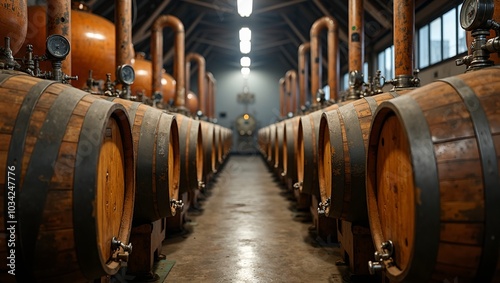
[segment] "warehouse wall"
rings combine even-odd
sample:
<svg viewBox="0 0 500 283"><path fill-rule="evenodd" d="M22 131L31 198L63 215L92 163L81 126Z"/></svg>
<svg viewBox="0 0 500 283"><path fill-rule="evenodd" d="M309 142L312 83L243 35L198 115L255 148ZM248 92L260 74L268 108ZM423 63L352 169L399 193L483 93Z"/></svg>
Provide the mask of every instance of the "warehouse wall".
<svg viewBox="0 0 500 283"><path fill-rule="evenodd" d="M230 68L221 64L218 69L214 66L207 66L207 70L211 71L214 75L217 81L217 92L215 112L220 125L229 128L233 130L233 151L240 151L244 149L238 148L243 146L235 129L235 122L236 118L246 113L254 116L257 121L257 129L276 122L279 114L279 79L284 76L286 70L282 70L281 64L276 64L276 69L264 69L257 67L251 68L251 73L245 83L239 68L235 66ZM238 93L242 93L245 85L249 86L249 92L254 94L256 101L252 104L248 104L247 109L245 104L238 103L237 98ZM220 115L225 113L225 118Z"/></svg>

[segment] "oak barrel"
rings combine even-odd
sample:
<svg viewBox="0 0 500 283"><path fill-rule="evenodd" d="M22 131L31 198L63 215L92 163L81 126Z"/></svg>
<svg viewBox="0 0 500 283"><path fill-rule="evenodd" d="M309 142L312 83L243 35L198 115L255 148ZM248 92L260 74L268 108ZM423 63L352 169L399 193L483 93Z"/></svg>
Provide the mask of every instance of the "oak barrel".
<svg viewBox="0 0 500 283"><path fill-rule="evenodd" d="M175 116L141 103L117 98L106 98L121 104L127 109L131 125L134 145L134 154L136 162L136 194L134 210L134 225L145 224L170 216L174 216L176 212L176 205L171 201L177 201L179 196L180 162L179 139L178 124Z"/></svg>
<svg viewBox="0 0 500 283"><path fill-rule="evenodd" d="M217 157L215 131L214 124L204 121L200 121L202 131L203 141L203 149L204 153L203 162L204 166L203 175L206 178L213 174L217 172L216 161Z"/></svg>
<svg viewBox="0 0 500 283"><path fill-rule="evenodd" d="M268 163L271 168L274 168L275 160L275 150L276 130L276 124L271 124L269 127L269 141L267 149L268 150L267 159Z"/></svg>
<svg viewBox="0 0 500 283"><path fill-rule="evenodd" d="M203 181L204 152L203 145L203 135L200 122L183 115L178 114L179 128L180 149L181 165L181 174L179 194L195 190L201 189L200 186Z"/></svg>
<svg viewBox="0 0 500 283"><path fill-rule="evenodd" d="M330 204L325 209L325 214L330 217L357 223L368 223L366 204L365 181L365 172L366 150L372 116L380 103L398 96L394 91L360 99L323 113L319 124L318 145L318 177L321 202Z"/></svg>
<svg viewBox="0 0 500 283"><path fill-rule="evenodd" d="M297 182L297 163L296 159L297 153L297 138L298 128L300 120L300 116L297 116L290 119L284 120L285 124L284 139L286 142L286 151L287 159L286 157L287 163L283 165L287 167L285 168L287 182L291 183L291 186Z"/></svg>
<svg viewBox="0 0 500 283"><path fill-rule="evenodd" d="M118 254L111 249L111 241L114 236L124 243L128 242L132 221L135 185L133 173L134 163L132 137L126 111L121 105L100 99L67 85L31 77L19 72L0 71L0 106L2 114L0 118L0 187L0 282L10 282L14 280L8 273L7 257L15 253L15 273L19 282L74 282L93 279L116 273L122 264L112 259ZM15 242L5 242L15 237Z"/></svg>
<svg viewBox="0 0 500 283"><path fill-rule="evenodd" d="M313 194L319 197L318 166L317 150L318 142L318 136L320 119L323 112L339 108L339 104L335 104L300 117L300 122L298 127L297 146L297 175L300 193Z"/></svg>
<svg viewBox="0 0 500 283"><path fill-rule="evenodd" d="M494 67L464 74L435 82L397 98L381 103L375 115L371 127L367 155L367 167L366 188L370 227L374 244L379 251L383 241L391 240L394 245L391 267L387 268L386 274L392 282L500 282L498 261L500 233L500 182L498 165L500 158L500 82L500 69Z"/></svg>

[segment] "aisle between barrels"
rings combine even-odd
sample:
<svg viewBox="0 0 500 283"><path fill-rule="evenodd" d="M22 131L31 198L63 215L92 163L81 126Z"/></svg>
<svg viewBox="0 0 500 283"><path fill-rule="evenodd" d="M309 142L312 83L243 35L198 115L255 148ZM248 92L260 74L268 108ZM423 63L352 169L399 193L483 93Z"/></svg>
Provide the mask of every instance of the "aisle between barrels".
<svg viewBox="0 0 500 283"><path fill-rule="evenodd" d="M164 282L328 282L341 283L341 269L334 264L340 259L338 246L315 241L314 236L307 231L311 223L303 220L304 213L291 209L292 203L285 198L285 192L274 179L260 156L231 156L223 170L219 175L210 191L210 195L203 204L203 212L196 216L189 215L190 222L185 224L186 232L182 235L167 235L162 250L168 260L174 260L175 264Z"/></svg>

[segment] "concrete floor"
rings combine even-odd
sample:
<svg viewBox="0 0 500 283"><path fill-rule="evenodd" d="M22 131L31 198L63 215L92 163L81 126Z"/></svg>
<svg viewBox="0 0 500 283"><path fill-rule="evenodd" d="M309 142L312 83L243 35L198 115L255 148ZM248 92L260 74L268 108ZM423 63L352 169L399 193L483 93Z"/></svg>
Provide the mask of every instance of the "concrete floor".
<svg viewBox="0 0 500 283"><path fill-rule="evenodd" d="M294 211L293 202L287 199L286 192L274 179L260 156L231 156L224 168L217 178L210 191L210 196L202 204L204 211L198 216L189 215L190 222L185 225L187 232L182 235L169 235L164 242L162 251L170 261L175 259L176 263L164 282L328 282L341 283L341 267L336 267L335 262L340 259L337 246L316 241L314 235L309 234L308 228L312 223L304 220L306 213Z"/></svg>

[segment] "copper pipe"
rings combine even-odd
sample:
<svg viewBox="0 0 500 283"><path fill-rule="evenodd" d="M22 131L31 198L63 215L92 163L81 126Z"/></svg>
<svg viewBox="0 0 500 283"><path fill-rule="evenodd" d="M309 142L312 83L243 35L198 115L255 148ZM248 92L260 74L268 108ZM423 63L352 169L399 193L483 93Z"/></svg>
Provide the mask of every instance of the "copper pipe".
<svg viewBox="0 0 500 283"><path fill-rule="evenodd" d="M327 38L328 72L328 84L330 88L330 98L337 101L339 74L339 62L338 58L339 54L338 49L338 24L334 18L326 16L315 21L312 26L310 31L311 45L311 94L314 96L320 88L320 84L322 80L321 73L321 46L319 40L319 33L322 29L327 28ZM312 105L317 105L316 99L312 98Z"/></svg>
<svg viewBox="0 0 500 283"><path fill-rule="evenodd" d="M162 15L156 19L152 26L151 33L151 44L152 66L152 88L154 94L161 93L161 77L163 50L163 28L167 26L171 27L175 33L174 45L175 49L174 66L174 72L173 76L176 81L176 89L175 106L184 108L186 99L185 84L185 75L184 71L185 65L185 52L184 48L185 44L185 36L184 27L181 21L177 17L170 15Z"/></svg>
<svg viewBox="0 0 500 283"><path fill-rule="evenodd" d="M47 0L47 36L58 34L63 36L71 43L71 0ZM64 74L71 75L71 51L62 64L62 70Z"/></svg>
<svg viewBox="0 0 500 283"><path fill-rule="evenodd" d="M413 51L414 29L415 5L414 0L394 0L394 24L393 28L394 32L395 74L396 78L403 76L410 77L413 75Z"/></svg>
<svg viewBox="0 0 500 283"><path fill-rule="evenodd" d="M288 108L286 115L290 112L294 113L297 109L297 72L294 70L290 70L286 72L285 79L286 80L285 85L285 93L289 96L288 99L289 102L285 103L288 105L289 109Z"/></svg>
<svg viewBox="0 0 500 283"><path fill-rule="evenodd" d="M131 0L115 0L115 27L116 43L115 47L116 53L116 67L120 66L124 64L131 64L131 61L134 57L132 38L132 15Z"/></svg>
<svg viewBox="0 0 500 283"><path fill-rule="evenodd" d="M206 87L207 85L207 92L206 90L207 95L206 100L207 98L207 106L206 112L203 113L208 116L210 109L210 101L213 91L213 86L211 78L211 74L213 76L210 72L206 72L205 77Z"/></svg>
<svg viewBox="0 0 500 283"><path fill-rule="evenodd" d="M191 52L186 55L186 78L185 76L186 84L186 92L189 92L190 69L191 61L196 61L198 64L198 96L200 104L200 109L203 113L207 114L206 95L205 79L206 73L206 62L204 57L200 54Z"/></svg>
<svg viewBox="0 0 500 283"><path fill-rule="evenodd" d="M301 44L298 49L298 66L299 72L298 70L299 90L299 105L300 107L305 105L306 103L306 99L307 95L306 94L307 90L306 83L308 80L308 72L309 70L308 65L306 62L307 58L305 53L310 52L310 44L311 43L308 42Z"/></svg>
<svg viewBox="0 0 500 283"><path fill-rule="evenodd" d="M357 71L361 72L363 67L364 59L364 40L363 19L364 13L363 4L363 0L349 0L349 55L349 71Z"/></svg>
<svg viewBox="0 0 500 283"><path fill-rule="evenodd" d="M286 107L285 106L285 78L280 78L279 83L280 101L280 118L285 116Z"/></svg>
<svg viewBox="0 0 500 283"><path fill-rule="evenodd" d="M206 75L209 81L209 85L208 89L209 89L208 93L207 102L207 114L205 114L209 117L214 118L215 105L216 85L216 81L212 73L210 72L206 72Z"/></svg>

